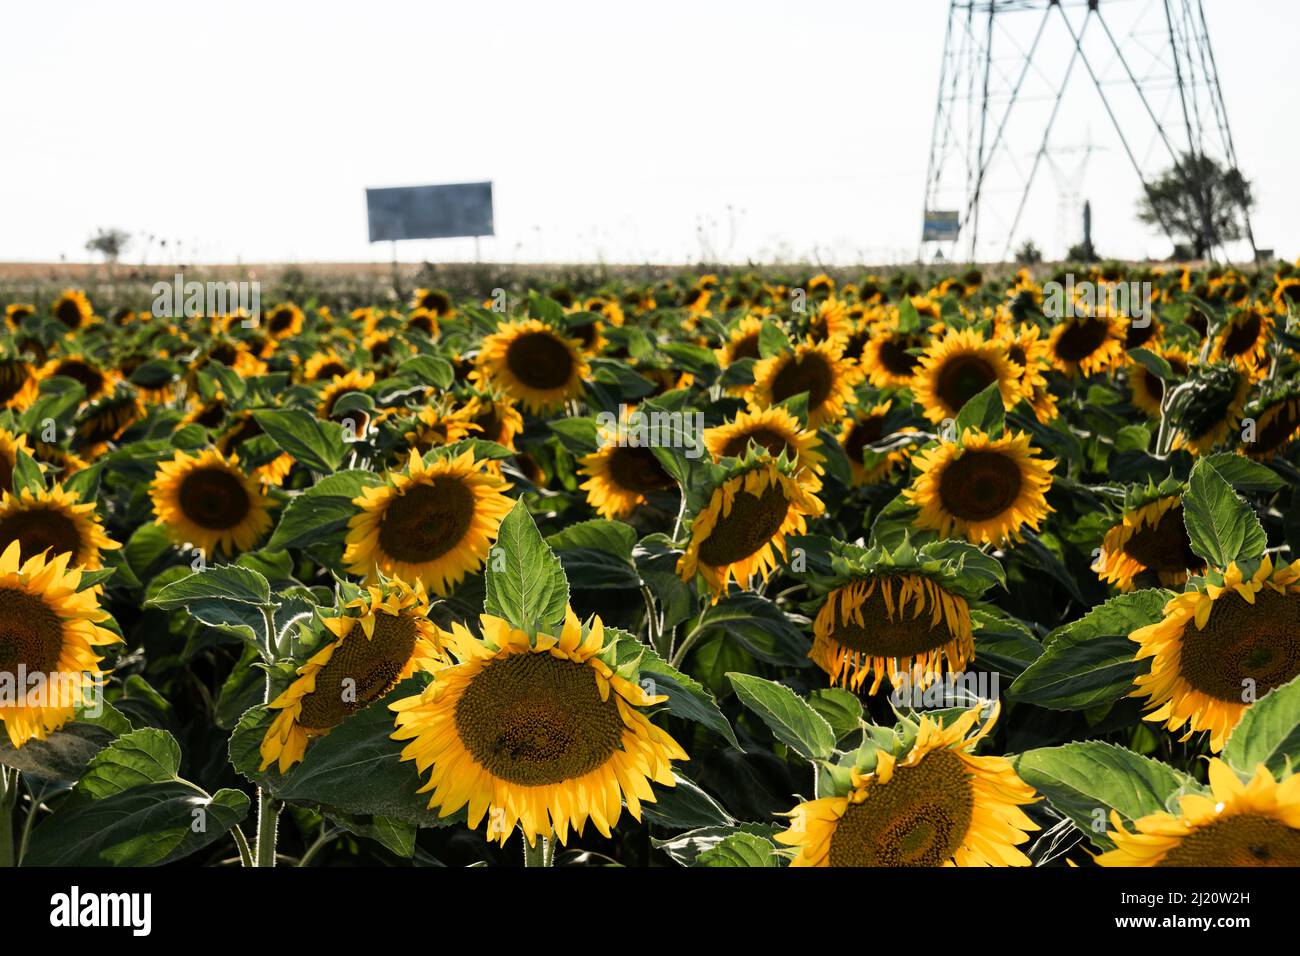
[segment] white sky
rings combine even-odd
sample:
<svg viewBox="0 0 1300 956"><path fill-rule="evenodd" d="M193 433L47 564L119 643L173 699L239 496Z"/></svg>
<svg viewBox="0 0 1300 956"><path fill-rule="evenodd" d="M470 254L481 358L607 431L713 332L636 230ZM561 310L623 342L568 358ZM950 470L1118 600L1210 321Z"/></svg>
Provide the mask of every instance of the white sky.
<svg viewBox="0 0 1300 956"><path fill-rule="evenodd" d="M906 261L916 254L947 7L945 0L610 2L483 0L456 2L75 2L0 0L0 138L0 261L82 260L84 241L101 225L180 241L183 261L387 260L391 246L367 243L364 187L494 179L497 237L481 240L484 260L629 262L811 258L833 263ZM1295 64L1300 8L1296 0L1204 0L1237 153L1260 201L1254 220L1257 242L1290 258L1300 252L1300 85ZM1018 233L1058 256L1075 236L1076 201L1093 200L1096 244L1104 255L1164 254L1170 246L1131 218L1139 187L1085 74L1077 69L1055 140L1068 147L1093 143L1086 166L1078 149L1058 155L1066 196L1045 165ZM404 242L398 253L406 261L472 259L473 240ZM1011 162L1029 166L1042 122L1027 113L1007 133ZM1058 30L1036 82L1062 67L1069 50ZM176 255L137 239L126 260L172 261ZM1101 0L1116 22L1146 0Z"/></svg>

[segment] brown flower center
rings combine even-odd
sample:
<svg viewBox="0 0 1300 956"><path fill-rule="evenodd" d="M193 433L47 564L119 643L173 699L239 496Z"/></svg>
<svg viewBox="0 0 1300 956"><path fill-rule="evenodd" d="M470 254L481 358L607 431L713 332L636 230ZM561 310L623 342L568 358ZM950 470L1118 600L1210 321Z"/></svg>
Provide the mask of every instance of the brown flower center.
<svg viewBox="0 0 1300 956"><path fill-rule="evenodd" d="M1165 855L1158 865L1164 867L1293 867L1300 866L1300 830L1289 827L1281 820L1252 813L1243 813L1225 816L1196 829Z"/></svg>
<svg viewBox="0 0 1300 956"><path fill-rule="evenodd" d="M461 480L455 477L443 475L434 477L431 482L410 485L403 493L394 496L387 506L379 527L378 538L383 552L399 561L417 564L434 560L447 553L461 543L475 516L475 497L473 491Z"/></svg>
<svg viewBox="0 0 1300 956"><path fill-rule="evenodd" d="M960 410L967 402L997 380L996 369L985 359L976 355L957 355L944 362L937 377L935 391L946 409L954 413Z"/></svg>
<svg viewBox="0 0 1300 956"><path fill-rule="evenodd" d="M724 517L720 514L713 528L699 547L699 560L708 566L719 567L740 561L754 554L767 544L785 522L790 507L784 488L779 482L765 488L759 496L743 490L734 496L730 513Z"/></svg>
<svg viewBox="0 0 1300 956"><path fill-rule="evenodd" d="M548 332L540 331L521 334L510 342L506 352L506 363L514 377L528 387L540 390L549 390L564 387L570 380L574 367L574 361L567 345Z"/></svg>
<svg viewBox="0 0 1300 956"><path fill-rule="evenodd" d="M64 553L71 553L73 557L72 564L78 564L84 545L76 524L72 519L60 511L44 507L31 507L0 518L0 552L14 541L19 541L21 560L25 561L49 549L48 560Z"/></svg>
<svg viewBox="0 0 1300 956"><path fill-rule="evenodd" d="M1222 701L1241 703L1257 698L1300 674L1300 594L1279 594L1267 587L1256 594L1253 605L1235 591L1225 592L1214 602L1204 628L1198 630L1192 620L1184 627L1179 673L1195 690Z"/></svg>
<svg viewBox="0 0 1300 956"><path fill-rule="evenodd" d="M23 665L28 673L50 675L58 672L60 655L63 643L63 629L61 619L41 598L14 587L0 588L0 674L16 675L19 666Z"/></svg>
<svg viewBox="0 0 1300 956"><path fill-rule="evenodd" d="M354 623L329 660L317 674L314 690L303 697L299 723L309 731L324 731L338 725L347 716L362 709L391 690L412 655L418 635L416 622L409 612L395 615L379 612L374 615L374 633L368 640L359 623Z"/></svg>
<svg viewBox="0 0 1300 956"><path fill-rule="evenodd" d="M963 520L977 522L991 519L1003 514L1016 502L1023 484L1019 464L1001 452L988 451L967 451L946 466L939 481L939 496L945 510Z"/></svg>
<svg viewBox="0 0 1300 956"><path fill-rule="evenodd" d="M795 356L783 365L773 378L771 389L772 403L779 403L804 392L808 393L808 408L814 410L820 408L830 395L835 379L835 373L826 357L818 351L809 351L800 356Z"/></svg>
<svg viewBox="0 0 1300 956"><path fill-rule="evenodd" d="M1058 357L1067 362L1079 362L1091 356L1103 346L1109 338L1110 326L1104 319L1089 317L1070 322L1055 343L1055 352Z"/></svg>
<svg viewBox="0 0 1300 956"><path fill-rule="evenodd" d="M214 530L226 530L237 526L245 519L252 507L252 503L242 481L235 475L221 468L200 468L189 472L182 480L178 495L180 508L186 518L203 528Z"/></svg>
<svg viewBox="0 0 1300 956"><path fill-rule="evenodd" d="M663 468L651 449L646 447L628 447L620 446L615 448L608 461L609 472L614 481L620 488L640 494L661 490L671 486L674 481Z"/></svg>

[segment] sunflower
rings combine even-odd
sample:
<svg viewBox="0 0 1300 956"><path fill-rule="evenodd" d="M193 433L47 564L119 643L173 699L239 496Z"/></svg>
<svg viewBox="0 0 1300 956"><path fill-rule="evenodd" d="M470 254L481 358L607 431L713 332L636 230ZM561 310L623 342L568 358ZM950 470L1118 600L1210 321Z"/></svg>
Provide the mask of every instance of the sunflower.
<svg viewBox="0 0 1300 956"><path fill-rule="evenodd" d="M846 419L838 434L838 440L849 462L854 486L876 484L887 479L896 468L910 457L910 450L899 449L888 452L881 458L868 467L864 459L868 446L889 437L883 431L886 418L891 408L891 402L885 401L870 407L856 407L851 416ZM905 432L914 430L904 427Z"/></svg>
<svg viewBox="0 0 1300 956"><path fill-rule="evenodd" d="M567 326L566 332L580 343L583 354L589 356L595 356L600 354L608 344L608 340L604 335L604 325L598 318L593 320Z"/></svg>
<svg viewBox="0 0 1300 956"><path fill-rule="evenodd" d="M619 820L624 800L633 819L641 820L641 804L656 802L650 783L674 786L671 761L688 759L683 749L640 710L668 699L649 695L622 667L616 672L599 617L585 631L571 608L559 635L529 636L498 617L481 615L482 641L457 622L443 639L458 663L442 671L423 693L391 704L396 714L394 739L406 741L401 759L414 760L418 773L430 772L421 792L431 792L429 806L445 818L468 804L468 825L475 829L487 816L489 838L504 844L518 822L529 845L553 833L564 844L571 828L580 835L589 820L606 838Z"/></svg>
<svg viewBox="0 0 1300 956"><path fill-rule="evenodd" d="M346 718L387 694L402 680L419 671L433 672L449 664L436 627L427 617L429 606L423 589L395 580L371 586L342 609L344 613L321 621L337 639L325 645L297 670L297 678L267 706L277 713L261 744L262 770L277 762L281 774L303 758L309 738L324 736Z"/></svg>
<svg viewBox="0 0 1300 956"><path fill-rule="evenodd" d="M212 397L206 400L200 400L194 395L195 405L182 417L182 425L199 424L205 428L214 429L219 427L224 423L228 408L224 394L219 389Z"/></svg>
<svg viewBox="0 0 1300 956"><path fill-rule="evenodd" d="M505 396L475 395L464 407L464 412L472 425L478 426L479 432L476 437L499 444L511 450L515 450L515 439L523 430L524 425L522 416L511 400Z"/></svg>
<svg viewBox="0 0 1300 956"><path fill-rule="evenodd" d="M406 326L408 330L417 331L431 338L438 338L440 331L437 315L430 310L417 308L413 310L407 320Z"/></svg>
<svg viewBox="0 0 1300 956"><path fill-rule="evenodd" d="M1263 461L1271 460L1276 454L1284 449L1300 435L1300 392L1293 388L1259 403L1258 407L1251 410L1249 416L1255 419L1255 441L1241 443L1242 452L1252 458Z"/></svg>
<svg viewBox="0 0 1300 956"><path fill-rule="evenodd" d="M6 306L5 316L7 321L12 328L16 329L22 325L28 318L36 314L36 309L34 304L26 303L11 303Z"/></svg>
<svg viewBox="0 0 1300 956"><path fill-rule="evenodd" d="M1166 602L1161 620L1132 632L1130 639L1140 644L1136 660L1152 660L1149 673L1137 676L1132 696L1148 697L1148 720L1163 721L1171 732L1187 725L1183 740L1200 731L1210 731L1210 749L1219 752L1251 701L1300 674L1300 561L1275 567L1267 555L1249 579L1234 562L1222 573L1222 584L1213 583L1218 575Z"/></svg>
<svg viewBox="0 0 1300 956"><path fill-rule="evenodd" d="M270 527L269 500L261 493L256 482L239 467L237 455L226 456L216 449L209 449L194 455L179 450L170 461L160 462L150 489L156 523L163 525L172 541L181 546L192 545L211 555L223 551L227 554L250 550Z"/></svg>
<svg viewBox="0 0 1300 956"><path fill-rule="evenodd" d="M119 389L92 402L78 417L73 444L91 459L109 442L117 440L132 425L144 418L146 411L134 388Z"/></svg>
<svg viewBox="0 0 1300 956"><path fill-rule="evenodd" d="M1269 346L1274 326L1273 315L1267 310L1257 306L1236 311L1217 333L1210 355L1210 362L1230 361L1255 378L1262 378L1269 371Z"/></svg>
<svg viewBox="0 0 1300 956"><path fill-rule="evenodd" d="M303 379L309 382L328 381L348 373L351 369L348 361L331 348L325 351L317 351L309 357L303 368Z"/></svg>
<svg viewBox="0 0 1300 956"><path fill-rule="evenodd" d="M1150 417L1159 419L1162 413L1162 405L1165 392L1165 383L1157 376L1136 360L1130 360L1128 371L1129 384L1132 403ZM1175 374L1180 378L1186 376L1195 360L1193 356L1181 349L1175 347L1153 350L1165 359Z"/></svg>
<svg viewBox="0 0 1300 956"><path fill-rule="evenodd" d="M931 343L920 359L912 384L915 401L921 405L927 418L936 423L955 417L965 403L996 382L1005 409L1014 408L1020 397L1021 367L1010 361L1006 344L999 339L988 340L975 329L949 330L943 338Z"/></svg>
<svg viewBox="0 0 1300 956"><path fill-rule="evenodd" d="M0 427L0 492L9 492L13 490L13 474L17 464L17 458L18 452L31 453L24 434L16 434Z"/></svg>
<svg viewBox="0 0 1300 956"><path fill-rule="evenodd" d="M472 437L480 437L481 427L471 422L468 410L464 408L450 411L438 405L426 405L420 411L414 421L411 429L403 434L407 450L414 450L422 456L435 447L442 447Z"/></svg>
<svg viewBox="0 0 1300 956"><path fill-rule="evenodd" d="M874 695L886 675L897 686L900 675L917 687L925 687L940 675L945 658L950 671L962 671L974 655L970 614L965 597L952 593L930 578L917 574L888 574L860 577L831 591L814 621L814 642L808 656L829 675L830 681L859 691L869 675L875 675L868 693Z"/></svg>
<svg viewBox="0 0 1300 956"><path fill-rule="evenodd" d="M1163 324L1152 315L1147 314L1145 324L1137 324L1131 318L1126 320L1126 331L1124 349L1128 351L1141 347L1151 347L1159 345L1163 338Z"/></svg>
<svg viewBox="0 0 1300 956"><path fill-rule="evenodd" d="M419 584L443 597L467 575L481 569L502 520L514 503L504 493L510 486L467 451L456 458L438 458L428 465L412 450L405 472L389 473L383 485L367 488L353 502L360 510L350 521L343 561L349 572L375 581L378 572Z"/></svg>
<svg viewBox="0 0 1300 956"><path fill-rule="evenodd" d="M1114 584L1123 592L1133 591L1135 578L1142 573L1155 573L1163 586L1174 586L1186 583L1189 573L1203 571L1205 563L1192 549L1184 523L1181 495L1175 494L1161 496L1126 509L1120 521L1106 532L1094 569L1101 580Z"/></svg>
<svg viewBox="0 0 1300 956"><path fill-rule="evenodd" d="M1126 333L1125 320L1103 315L1082 315L1066 319L1054 328L1048 341L1049 356L1054 366L1069 377L1087 376L1110 369L1121 362L1124 356Z"/></svg>
<svg viewBox="0 0 1300 956"><path fill-rule="evenodd" d="M85 293L79 290L68 289L64 291L51 305L51 314L62 324L71 331L77 331L93 319L93 308Z"/></svg>
<svg viewBox="0 0 1300 956"><path fill-rule="evenodd" d="M305 317L303 311L294 303L282 303L275 306L266 313L263 325L268 335L275 340L280 340L299 334L303 328Z"/></svg>
<svg viewBox="0 0 1300 956"><path fill-rule="evenodd" d="M317 409L317 417L324 419L334 419L333 409L336 403L342 396L350 392L363 392L371 388L375 381L375 373L350 370L344 374L334 377L321 389ZM355 434L364 434L366 422L362 422L355 430ZM357 411L353 413L365 418L364 412Z"/></svg>
<svg viewBox="0 0 1300 956"><path fill-rule="evenodd" d="M965 429L958 443L942 442L914 457L919 471L910 488L902 490L906 499L920 508L915 524L946 537L956 535L974 543L999 545L1020 538L1020 530L1027 526L1035 530L1051 508L1044 498L1053 481L1049 473L1057 462L1034 457L1038 450L1030 445L1030 436L1024 432L1006 433L996 438L974 429Z"/></svg>
<svg viewBox="0 0 1300 956"><path fill-rule="evenodd" d="M119 544L108 538L96 514L94 503L80 503L77 496L56 485L48 490L24 489L16 493L0 492L0 550L15 542L20 544L20 560L27 560L36 555L45 554L50 558L69 553L71 566L94 570L102 567L101 551L119 548Z"/></svg>
<svg viewBox="0 0 1300 956"><path fill-rule="evenodd" d="M57 481L62 481L89 466L87 461L71 451L56 444L36 440L30 452L34 460L43 466L46 475ZM0 469L4 465L0 463Z"/></svg>
<svg viewBox="0 0 1300 956"><path fill-rule="evenodd" d="M619 440L619 436L603 430L598 451L581 457L579 474L588 477L579 487L587 493L587 503L605 519L619 519L631 515L639 505L645 502L648 495L675 487L675 481L662 466L651 447L644 445L632 445ZM620 424L625 427L628 421L625 416Z"/></svg>
<svg viewBox="0 0 1300 956"><path fill-rule="evenodd" d="M715 351L720 367L725 368L739 360L748 358L756 361L760 359L759 338L763 323L760 315L750 314L741 319L729 333L726 342Z"/></svg>
<svg viewBox="0 0 1300 956"><path fill-rule="evenodd" d="M1039 829L1019 807L1036 801L1036 793L1017 776L1007 757L974 755L970 751L990 731L997 712L975 735L967 736L980 714L975 707L944 727L922 714L913 746L901 757L881 748L871 772L852 771L849 793L802 803L791 812L792 827L774 836L779 843L799 849L791 866L1030 866L1030 860L1016 847L1028 841L1028 832Z"/></svg>
<svg viewBox="0 0 1300 956"><path fill-rule="evenodd" d="M558 410L567 402L582 395L583 381L590 373L579 340L563 335L536 319L507 322L483 340L477 363L476 374L480 383L493 383L535 415Z"/></svg>
<svg viewBox="0 0 1300 956"><path fill-rule="evenodd" d="M893 321L882 321L875 327L862 352L861 365L871 384L877 388L902 388L909 386L920 359L911 352L924 346L924 338L918 333L901 331Z"/></svg>
<svg viewBox="0 0 1300 956"><path fill-rule="evenodd" d="M1245 784L1225 762L1211 757L1208 768L1210 794L1184 794L1179 797L1179 814L1157 812L1134 820L1135 833L1130 832L1114 809L1110 818L1115 829L1107 833L1117 848L1096 857L1096 864L1106 867L1300 867L1300 773L1292 773L1279 783L1264 764L1258 764L1250 781Z"/></svg>
<svg viewBox="0 0 1300 956"><path fill-rule="evenodd" d="M0 719L12 745L18 749L31 739L42 740L73 717L76 707L87 702L89 691L103 675L98 647L121 642L121 638L99 624L109 617L99 606L95 588L79 589L83 572L78 568L68 569L70 553L51 558L40 553L22 562L19 542L13 540L0 555L0 674L19 694L0 697ZM30 678L43 675L34 687Z"/></svg>
<svg viewBox="0 0 1300 956"><path fill-rule="evenodd" d="M1300 312L1300 278L1292 276L1284 279L1278 279L1272 298L1276 311L1281 315L1285 315L1291 308Z"/></svg>
<svg viewBox="0 0 1300 956"><path fill-rule="evenodd" d="M791 474L793 468L767 456L745 458L713 489L707 505L693 518L688 548L678 561L677 574L688 583L698 572L708 584L715 604L726 591L732 577L742 587L748 587L755 577L765 581L777 566L777 555L785 556L785 537L791 534L802 534L806 529L806 517L821 515L824 505Z"/></svg>
<svg viewBox="0 0 1300 956"><path fill-rule="evenodd" d="M246 441L264 434L263 430L256 420L251 410L242 410L232 415L232 423L216 437L214 444L218 451L232 458ZM252 477L264 485L280 486L291 471L294 461L290 454L282 452L266 463L256 467L251 471Z"/></svg>
<svg viewBox="0 0 1300 956"><path fill-rule="evenodd" d="M845 343L854 329L854 325L849 316L849 309L845 302L832 296L819 303L817 310L809 321L808 335L812 341L838 340Z"/></svg>
<svg viewBox="0 0 1300 956"><path fill-rule="evenodd" d="M751 409L768 409L802 393L808 393L808 426L813 429L844 415L846 407L854 403L854 386L862 379L862 371L853 363L842 358L842 342L829 340L817 343L806 342L796 345L793 350L761 360L754 366L755 382L747 394Z"/></svg>
<svg viewBox="0 0 1300 956"><path fill-rule="evenodd" d="M1196 389L1189 389L1181 402L1177 393L1171 398L1170 413L1178 429L1173 442L1173 448L1185 448L1194 454L1204 454L1226 440L1228 435L1239 428L1252 388L1252 379L1248 374L1232 367L1218 366L1203 372Z"/></svg>
<svg viewBox="0 0 1300 956"><path fill-rule="evenodd" d="M412 310L424 310L430 313L434 318L451 318L454 314L453 302L449 292L439 289L416 288L411 303Z"/></svg>
<svg viewBox="0 0 1300 956"><path fill-rule="evenodd" d="M788 409L778 406L755 412L740 411L731 422L704 431L704 443L715 460L720 462L724 457L743 458L751 442L770 453L774 458L783 454L794 460L799 478L811 492L820 489L825 457L819 450L821 443L815 430L804 427Z"/></svg>
<svg viewBox="0 0 1300 956"><path fill-rule="evenodd" d="M621 327L625 321L624 312L616 299L601 297L591 297L583 305L583 310L597 314L612 326Z"/></svg>
<svg viewBox="0 0 1300 956"><path fill-rule="evenodd" d="M60 359L52 359L43 366L38 373L39 378L43 380L58 376L71 378L83 386L86 394L83 401L90 402L112 391L121 379L114 370L103 368L88 358L80 355L70 355Z"/></svg>
<svg viewBox="0 0 1300 956"><path fill-rule="evenodd" d="M36 370L23 357L0 358L0 408L8 407L20 412L28 408L38 395L39 388Z"/></svg>
<svg viewBox="0 0 1300 956"><path fill-rule="evenodd" d="M190 363L188 379L195 382L195 374L212 361L231 369L242 378L248 378L263 374L267 371L267 365L253 353L248 343L218 339Z"/></svg>

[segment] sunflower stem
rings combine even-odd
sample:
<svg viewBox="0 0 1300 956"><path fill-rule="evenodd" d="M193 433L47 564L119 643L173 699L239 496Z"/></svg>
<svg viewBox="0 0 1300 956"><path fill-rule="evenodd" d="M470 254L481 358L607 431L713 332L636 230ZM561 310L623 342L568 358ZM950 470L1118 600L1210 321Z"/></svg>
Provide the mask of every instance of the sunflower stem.
<svg viewBox="0 0 1300 956"><path fill-rule="evenodd" d="M0 766L0 868L9 868L15 866L13 812L18 803L19 783L19 773L17 769Z"/></svg>
<svg viewBox="0 0 1300 956"><path fill-rule="evenodd" d="M278 816L281 804L268 792L259 787L258 792L258 815L256 839L256 852L255 865L260 868L275 867Z"/></svg>
<svg viewBox="0 0 1300 956"><path fill-rule="evenodd" d="M554 854L553 841L548 837L538 836L532 846L524 841L523 853L525 867L545 867L552 866Z"/></svg>
<svg viewBox="0 0 1300 956"><path fill-rule="evenodd" d="M256 862L246 837L240 826L237 825L232 828L232 834L238 850L242 868L254 868Z"/></svg>

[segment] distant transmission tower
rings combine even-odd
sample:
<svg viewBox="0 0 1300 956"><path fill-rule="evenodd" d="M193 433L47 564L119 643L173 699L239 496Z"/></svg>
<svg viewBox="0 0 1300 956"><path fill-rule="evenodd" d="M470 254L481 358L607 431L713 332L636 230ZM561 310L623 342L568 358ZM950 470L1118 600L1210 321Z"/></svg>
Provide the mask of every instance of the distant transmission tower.
<svg viewBox="0 0 1300 956"><path fill-rule="evenodd" d="M1081 87L1092 107L1099 101L1143 192L1158 173L1185 159L1207 157L1230 169L1239 169L1201 0L951 0L926 181L921 259L930 259L938 249L949 259L1006 260L1022 232L1030 195L1043 165L1051 166L1054 134L1060 125L1078 133L1066 103L1078 104ZM1213 253L1224 245L1211 223L1207 201L1199 211L1203 245ZM1241 210L1243 230L1253 253L1256 245L1246 209ZM1172 241L1178 241L1169 222L1160 223Z"/></svg>

